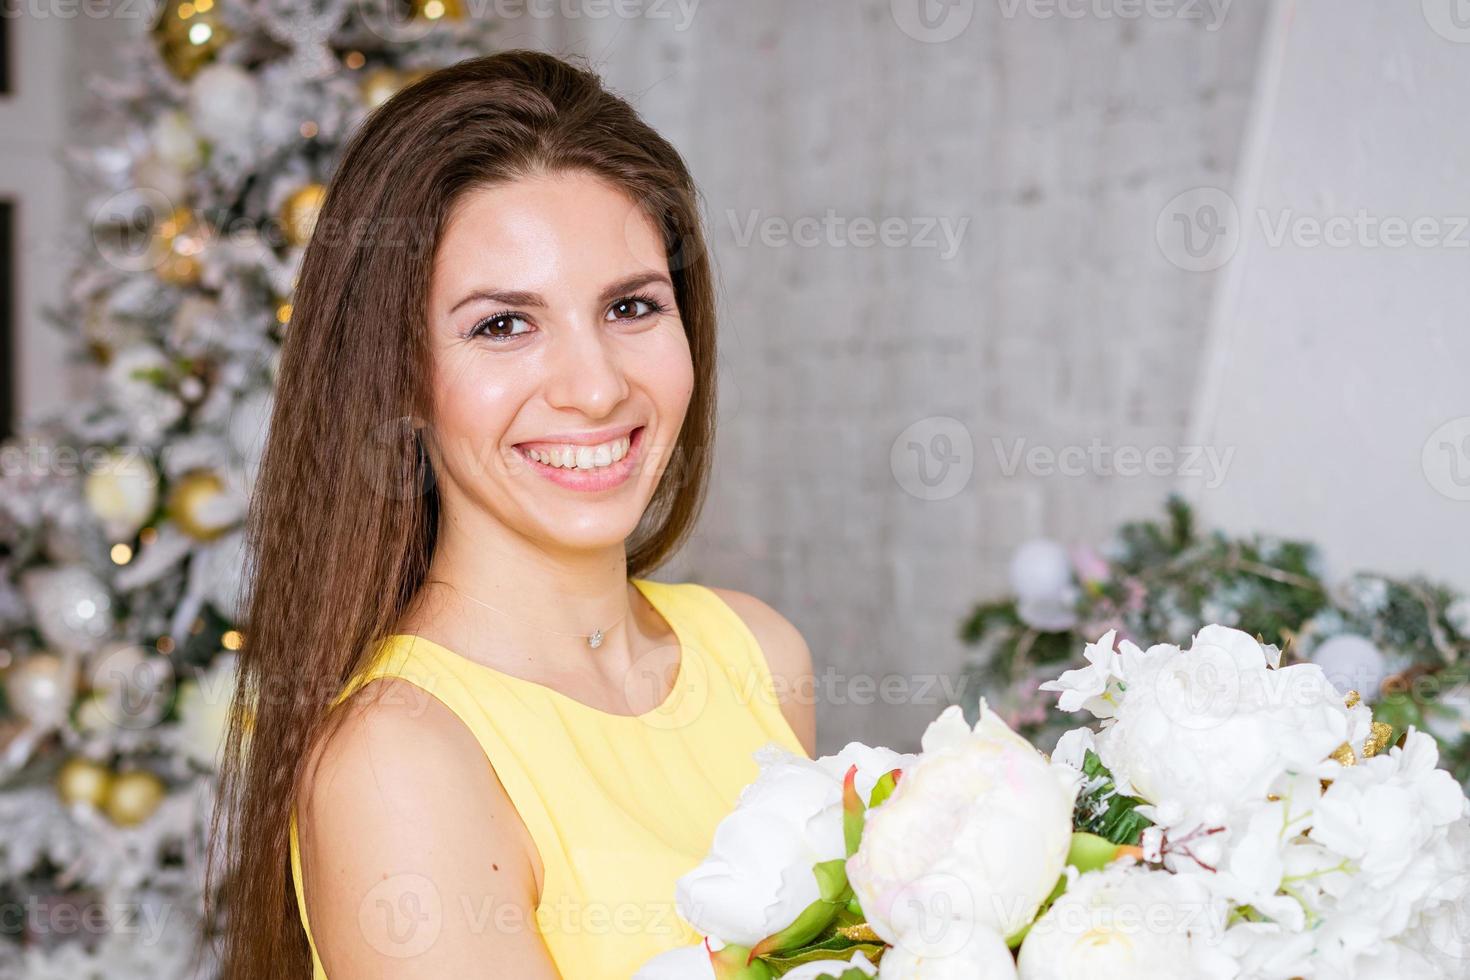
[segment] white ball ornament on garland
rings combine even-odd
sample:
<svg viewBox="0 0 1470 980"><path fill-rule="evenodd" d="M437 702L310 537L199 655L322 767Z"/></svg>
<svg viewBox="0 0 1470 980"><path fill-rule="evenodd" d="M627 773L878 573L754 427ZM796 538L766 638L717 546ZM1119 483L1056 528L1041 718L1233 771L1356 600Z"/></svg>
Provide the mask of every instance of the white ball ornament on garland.
<svg viewBox="0 0 1470 980"><path fill-rule="evenodd" d="M8 670L5 677L5 693L11 710L34 726L44 729L59 728L66 723L77 692L76 668L73 660L52 653L42 652L23 657Z"/></svg>
<svg viewBox="0 0 1470 980"><path fill-rule="evenodd" d="M158 114L149 128L148 134L153 156L181 171L190 171L200 166L203 161L202 145L188 114L177 110L169 110Z"/></svg>
<svg viewBox="0 0 1470 980"><path fill-rule="evenodd" d="M1470 638L1470 596L1462 596L1450 604L1446 610L1445 617L1452 627L1463 637Z"/></svg>
<svg viewBox="0 0 1470 980"><path fill-rule="evenodd" d="M95 704L107 721L120 729L137 730L153 727L162 719L172 699L174 687L174 673L171 661L140 646L118 643L106 648L89 667L90 686L95 696Z"/></svg>
<svg viewBox="0 0 1470 980"><path fill-rule="evenodd" d="M1080 593L1073 579L1072 563L1066 549L1059 543L1046 539L1035 539L1022 545L1013 556L1009 569L1010 582L1017 599L1017 613L1025 623L1035 629L1046 631L1062 631L1072 628L1077 622L1076 603Z"/></svg>
<svg viewBox="0 0 1470 980"><path fill-rule="evenodd" d="M1328 638L1314 648L1310 655L1311 661L1320 667L1334 687L1341 691L1357 691L1371 703L1377 699L1383 683L1391 672L1387 659L1373 642L1362 636L1353 634L1340 634Z"/></svg>
<svg viewBox="0 0 1470 980"><path fill-rule="evenodd" d="M238 655L226 652L218 655L207 671L203 672L198 679L188 679L180 683L178 701L179 724L177 730L180 750L203 769L212 770L217 767L226 732L235 683Z"/></svg>
<svg viewBox="0 0 1470 980"><path fill-rule="evenodd" d="M1071 563L1065 548L1057 542L1046 539L1034 539L1020 546L1015 553L1009 567L1010 581L1014 592L1020 596L1050 596L1058 594L1072 583Z"/></svg>
<svg viewBox="0 0 1470 980"><path fill-rule="evenodd" d="M88 475L84 485L84 495L91 510L101 522L110 540L123 541L131 539L153 514L158 502L158 474L148 459L139 452L111 451Z"/></svg>
<svg viewBox="0 0 1470 980"><path fill-rule="evenodd" d="M233 147L248 144L259 109L259 87L255 78L241 67L227 63L216 63L203 68L190 84L190 116L198 133L210 142Z"/></svg>
<svg viewBox="0 0 1470 980"><path fill-rule="evenodd" d="M22 588L34 622L49 646L62 651L89 653L97 650L112 628L114 620L111 595L106 585L85 566L79 564L50 568L37 568L23 574Z"/></svg>

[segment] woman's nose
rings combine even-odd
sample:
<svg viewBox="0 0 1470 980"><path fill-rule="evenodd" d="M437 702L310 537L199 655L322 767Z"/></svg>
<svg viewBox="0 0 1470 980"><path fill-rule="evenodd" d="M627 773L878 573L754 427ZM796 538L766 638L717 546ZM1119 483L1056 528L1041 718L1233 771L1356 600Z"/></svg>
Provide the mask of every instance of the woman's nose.
<svg viewBox="0 0 1470 980"><path fill-rule="evenodd" d="M620 356L600 323L568 324L553 341L545 396L552 407L579 412L591 418L599 418L607 415L628 396L629 389Z"/></svg>

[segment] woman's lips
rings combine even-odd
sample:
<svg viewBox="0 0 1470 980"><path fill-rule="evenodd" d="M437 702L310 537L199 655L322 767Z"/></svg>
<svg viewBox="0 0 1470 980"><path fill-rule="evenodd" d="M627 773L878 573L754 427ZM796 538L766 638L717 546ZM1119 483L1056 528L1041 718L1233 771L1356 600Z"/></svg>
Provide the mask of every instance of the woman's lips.
<svg viewBox="0 0 1470 980"><path fill-rule="evenodd" d="M533 460L525 447L516 447L533 471L554 483L570 489L586 492L604 491L621 485L632 475L641 459L646 426L639 426L631 432L628 451L622 459L604 466L587 469L559 467Z"/></svg>

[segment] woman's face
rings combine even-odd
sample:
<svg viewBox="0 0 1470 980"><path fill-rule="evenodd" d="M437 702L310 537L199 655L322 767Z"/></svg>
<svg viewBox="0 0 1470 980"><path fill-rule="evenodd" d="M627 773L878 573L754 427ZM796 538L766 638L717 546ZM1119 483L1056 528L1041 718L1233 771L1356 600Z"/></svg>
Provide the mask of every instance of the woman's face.
<svg viewBox="0 0 1470 980"><path fill-rule="evenodd" d="M440 243L431 278L428 319L433 355L433 417L429 432L439 488L450 514L463 515L462 506L487 513L506 527L546 548L596 549L622 543L634 530L659 481L684 420L694 382L691 354L672 288L663 241L654 224L625 193L598 177L576 172L533 177L467 192L457 203Z"/></svg>

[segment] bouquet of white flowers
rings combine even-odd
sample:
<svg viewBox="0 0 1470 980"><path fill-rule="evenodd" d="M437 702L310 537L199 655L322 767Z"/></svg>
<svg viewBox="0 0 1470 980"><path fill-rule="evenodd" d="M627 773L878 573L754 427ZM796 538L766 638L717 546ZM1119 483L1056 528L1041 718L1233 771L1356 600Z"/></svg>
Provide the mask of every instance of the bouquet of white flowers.
<svg viewBox="0 0 1470 980"><path fill-rule="evenodd" d="M770 746L759 753L760 775L717 829L710 856L677 883L679 913L707 937L703 945L674 950L648 963L634 980L903 979L908 980L1293 980L1408 980L1470 977L1470 805L1456 780L1438 767L1434 739L1413 729L1398 734L1374 718L1355 693L1337 691L1317 665L1280 666L1280 652L1237 630L1209 625L1185 649L1165 644L1142 649L1110 632L1085 650L1087 665L1043 686L1059 693L1062 710L1090 712L1101 724L1068 732L1049 761L982 705L974 727L952 706L927 728L917 756L851 743L837 754L810 761Z"/></svg>

